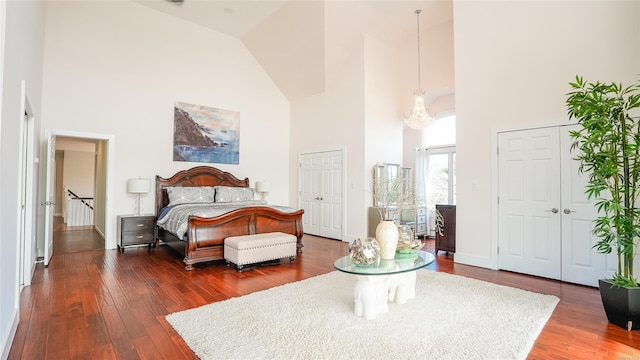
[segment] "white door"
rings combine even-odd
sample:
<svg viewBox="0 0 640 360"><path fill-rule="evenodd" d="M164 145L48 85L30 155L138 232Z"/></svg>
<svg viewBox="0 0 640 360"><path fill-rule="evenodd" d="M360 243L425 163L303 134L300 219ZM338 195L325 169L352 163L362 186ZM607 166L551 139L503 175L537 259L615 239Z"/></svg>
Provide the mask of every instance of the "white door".
<svg viewBox="0 0 640 360"><path fill-rule="evenodd" d="M299 195L300 207L304 209L303 220L303 231L308 234L319 235L320 231L320 201L321 159L317 154L306 154L301 156L300 163L300 173L299 177L300 185Z"/></svg>
<svg viewBox="0 0 640 360"><path fill-rule="evenodd" d="M41 204L45 206L45 219L44 242L44 264L46 267L49 263L53 253L53 218L55 206L55 198L54 183L53 179L55 167L55 135L52 135L51 130L47 129L46 132L47 140L46 161L45 196L45 201Z"/></svg>
<svg viewBox="0 0 640 360"><path fill-rule="evenodd" d="M569 282L593 286L598 286L598 279L606 277L610 278L615 270L615 255L606 255L598 253L593 247L598 239L593 233L593 220L598 217L598 213L593 200L588 199L584 191L589 176L579 174L579 162L574 160L576 153L570 153L570 146L573 141L568 134L570 129L579 129L577 125L563 127L560 131L561 141L561 153L562 165L561 169L562 189L561 195L562 239L562 280ZM609 263L613 264L612 272L607 273Z"/></svg>
<svg viewBox="0 0 640 360"><path fill-rule="evenodd" d="M588 199L584 193L587 177L578 172L579 163L572 159L577 155L570 151L572 140L569 136L569 130L577 125L508 132L498 134L499 155L499 268L596 287L600 278L607 277L607 256L598 253L592 246L598 239L592 234L593 222L597 215L593 200Z"/></svg>
<svg viewBox="0 0 640 360"><path fill-rule="evenodd" d="M27 225L27 193L28 177L27 168L29 164L27 156L29 143L28 142L28 118L26 113L21 127L20 166L20 171L21 175L20 180L20 216L19 239L20 251L18 259L19 263L19 285L22 286L25 284L25 277L27 273L25 270L25 264L27 261L28 256L26 254L26 244L29 239L27 237Z"/></svg>
<svg viewBox="0 0 640 360"><path fill-rule="evenodd" d="M343 198L342 193L343 176L342 166L343 168L342 150L325 152L305 154L301 155L299 176L300 182L299 191L300 207L304 209L303 222L304 233L336 239L342 239Z"/></svg>
<svg viewBox="0 0 640 360"><path fill-rule="evenodd" d="M499 213L499 265L502 269L555 279L561 279L560 206L560 169L558 128L545 128L502 133L498 134L499 158Z"/></svg>
<svg viewBox="0 0 640 360"><path fill-rule="evenodd" d="M342 151L334 151L321 154L322 167L321 174L322 178L321 183L321 201L320 199L321 209L320 236L336 239L341 239L342 227Z"/></svg>

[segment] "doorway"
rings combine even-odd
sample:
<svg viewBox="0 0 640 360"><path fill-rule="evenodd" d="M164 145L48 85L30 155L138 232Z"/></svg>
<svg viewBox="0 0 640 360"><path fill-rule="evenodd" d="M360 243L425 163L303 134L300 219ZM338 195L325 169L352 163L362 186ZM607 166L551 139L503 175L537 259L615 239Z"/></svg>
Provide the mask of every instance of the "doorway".
<svg viewBox="0 0 640 360"><path fill-rule="evenodd" d="M96 146L95 179L94 228L104 240L104 249L116 249L115 233L112 229L113 224L111 219L112 205L109 195L113 192L113 162L115 151L114 146L114 136L110 135L74 132L46 129L47 143L45 147L45 189L43 205L45 205L44 227L42 248L44 249L44 264L47 266L54 251L53 247L55 198L54 182L55 156L55 144L58 137L78 140L95 142Z"/></svg>
<svg viewBox="0 0 640 360"><path fill-rule="evenodd" d="M343 201L343 154L342 150L301 154L298 177L299 181L299 207L304 208L303 223L304 232L309 234L333 239L342 240L342 233L344 208Z"/></svg>
<svg viewBox="0 0 640 360"><path fill-rule="evenodd" d="M100 141L82 138L73 138L58 136L55 143L54 191L55 203L53 230L53 254L59 254L100 249L105 249L105 242L100 232L96 229L94 216L95 204L94 199L97 181L96 174L104 172L98 172L96 168L97 160L96 148Z"/></svg>
<svg viewBox="0 0 640 360"><path fill-rule="evenodd" d="M503 132L498 133L498 266L501 269L596 287L599 279L607 276L607 256L597 253L593 246L598 239L592 234L593 221L597 216L593 199L588 199L584 192L587 176L578 173L578 165L570 151L572 141L568 132L577 125L569 125Z"/></svg>

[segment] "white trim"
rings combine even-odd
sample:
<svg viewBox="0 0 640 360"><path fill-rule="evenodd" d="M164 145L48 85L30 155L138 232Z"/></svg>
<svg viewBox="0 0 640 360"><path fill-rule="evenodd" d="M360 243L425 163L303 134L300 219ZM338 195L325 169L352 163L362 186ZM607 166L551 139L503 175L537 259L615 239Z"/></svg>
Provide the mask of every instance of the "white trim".
<svg viewBox="0 0 640 360"><path fill-rule="evenodd" d="M107 160L106 177L105 210L105 227L104 231L105 245L105 249L116 249L117 247L116 235L112 228L113 226L113 204L112 200L114 191L113 189L115 168L114 164L115 154L115 135L70 131L51 129L51 135L58 137L58 136L67 137L100 140L107 141Z"/></svg>
<svg viewBox="0 0 640 360"><path fill-rule="evenodd" d="M2 343L0 345L0 349L2 349L2 353L0 359L8 359L9 351L10 353L12 343L15 337L15 336L19 322L19 311L17 307L13 313L11 317L11 321L9 321L9 331L7 332L7 336L2 339Z"/></svg>
<svg viewBox="0 0 640 360"><path fill-rule="evenodd" d="M493 269L498 269L498 245L499 241L498 234L498 189L498 133L503 131L492 130L490 142L491 143L490 166L491 177L490 188L490 266L487 267Z"/></svg>
<svg viewBox="0 0 640 360"><path fill-rule="evenodd" d="M454 258L454 263L462 264L496 270L498 269L492 265L492 258L483 257L471 254L465 254L460 252L456 252Z"/></svg>
<svg viewBox="0 0 640 360"><path fill-rule="evenodd" d="M456 152L456 144L452 144L448 145L441 145L428 147L424 147L423 149L431 154L442 154L447 153Z"/></svg>
<svg viewBox="0 0 640 360"><path fill-rule="evenodd" d="M3 123L3 103L4 75L5 51L6 25L6 5L7 1L0 1L0 123ZM18 311L19 302L16 300L11 321L7 322L8 327L7 332L1 334L0 343L0 359L7 359L10 351L11 345L16 333L18 322L19 322ZM19 275L18 269L16 267L16 283L20 283L17 279ZM17 298L19 295L19 289L14 289ZM2 176L2 168L0 165L0 176ZM7 291L6 296L10 296ZM1 130L2 126L0 126L0 134ZM3 290L3 296L5 294Z"/></svg>
<svg viewBox="0 0 640 360"><path fill-rule="evenodd" d="M35 270L35 258L33 245L35 245L34 224L34 219L38 217L33 215L37 208L34 202L34 168L35 164L34 153L34 113L30 104L26 91L26 82L23 80L21 84L21 98L19 124L19 132L20 136L19 143L19 148L21 152L25 150L25 160L26 169L22 169L23 161L19 161L18 169L19 179L17 192L21 194L23 182L25 188L24 219L20 216L18 219L17 227L21 232L23 227L22 220L24 223L24 244L19 244L17 251L17 258L22 257L22 271L17 269L17 277L18 287L15 300L19 302L20 285L25 286L30 285L32 276ZM21 212L22 200L20 195L17 206L18 212ZM26 130L27 134L26 144L23 143L23 135ZM21 247L24 247L24 253L21 253ZM25 179L21 178L23 173L25 173ZM16 266L20 266L20 261L18 261ZM20 279L20 273L22 273L22 279ZM24 284L20 284L22 280Z"/></svg>

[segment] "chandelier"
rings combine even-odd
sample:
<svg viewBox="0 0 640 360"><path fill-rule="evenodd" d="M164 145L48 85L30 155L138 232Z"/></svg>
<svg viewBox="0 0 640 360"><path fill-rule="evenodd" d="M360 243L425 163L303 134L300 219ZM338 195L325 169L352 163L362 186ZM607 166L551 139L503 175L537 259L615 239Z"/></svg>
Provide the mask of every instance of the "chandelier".
<svg viewBox="0 0 640 360"><path fill-rule="evenodd" d="M425 106L423 96L425 92L421 89L420 82L420 35L419 18L421 11L420 9L415 10L417 17L417 33L418 45L417 50L418 58L417 56L418 68L418 88L414 93L415 101L414 108L409 116L405 118L405 122L410 128L418 130L427 128L434 123L435 119L429 115L428 110Z"/></svg>

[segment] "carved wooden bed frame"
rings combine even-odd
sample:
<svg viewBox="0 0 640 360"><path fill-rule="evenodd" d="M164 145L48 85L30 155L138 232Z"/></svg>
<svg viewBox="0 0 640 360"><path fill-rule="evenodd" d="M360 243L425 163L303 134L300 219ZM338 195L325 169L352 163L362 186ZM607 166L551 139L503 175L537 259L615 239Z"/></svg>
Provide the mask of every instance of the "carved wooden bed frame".
<svg viewBox="0 0 640 360"><path fill-rule="evenodd" d="M235 210L219 216L210 218L191 216L188 221L187 240L180 240L177 236L156 225L157 239L162 241L176 251L184 256L185 270L193 270L193 264L201 262L223 259L223 247L225 238L233 236L272 232L283 232L297 236L297 251L302 252L302 216L304 211L301 209L288 214L266 206L251 206ZM156 177L156 217L161 209L169 204L166 188L173 186L191 187L198 186L216 186L249 187L249 179L240 180L231 174L209 166L200 166L180 171L169 178Z"/></svg>

